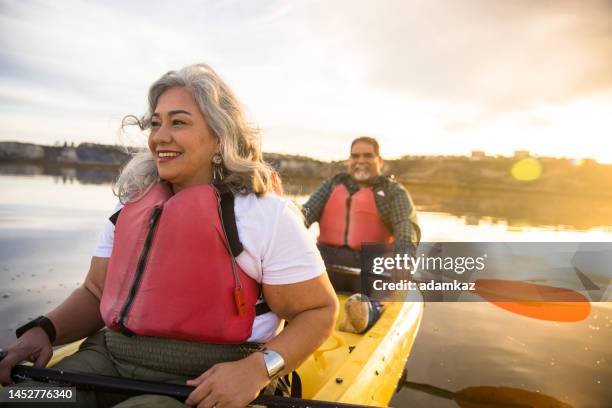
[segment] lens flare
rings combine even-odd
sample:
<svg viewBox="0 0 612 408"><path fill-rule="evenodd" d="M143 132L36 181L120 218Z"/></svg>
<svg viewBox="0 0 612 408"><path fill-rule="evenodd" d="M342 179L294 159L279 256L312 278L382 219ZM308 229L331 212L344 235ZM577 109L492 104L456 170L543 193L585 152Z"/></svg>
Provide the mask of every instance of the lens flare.
<svg viewBox="0 0 612 408"><path fill-rule="evenodd" d="M511 174L514 179L521 181L532 181L540 178L543 169L541 163L537 160L533 158L526 158L520 160L513 165L511 170Z"/></svg>

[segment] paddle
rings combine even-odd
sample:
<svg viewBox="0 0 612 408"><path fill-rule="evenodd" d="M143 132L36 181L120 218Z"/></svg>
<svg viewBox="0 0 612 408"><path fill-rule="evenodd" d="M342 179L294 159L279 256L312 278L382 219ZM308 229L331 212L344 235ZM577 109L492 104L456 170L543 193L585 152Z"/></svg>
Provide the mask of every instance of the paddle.
<svg viewBox="0 0 612 408"><path fill-rule="evenodd" d="M585 296L573 290L526 282L497 279L479 279L475 281L475 293L490 303L507 311L520 315L536 319L561 322L577 322L587 318L591 310L591 304ZM337 265L327 266L335 271L357 276L361 273L360 269Z"/></svg>
<svg viewBox="0 0 612 408"><path fill-rule="evenodd" d="M105 376L94 374L67 371L49 368L40 368L23 365L16 365L12 371L12 377L16 380L33 379L31 380L74 386L79 389L95 391L115 392L132 395L145 394L154 394L168 396L185 401L194 388L190 386L137 380ZM360 405L277 396L259 395L251 404L273 407L304 408L308 407L317 408L366 408L366 406Z"/></svg>
<svg viewBox="0 0 612 408"><path fill-rule="evenodd" d="M499 408L571 408L571 406L547 395L515 388L507 387L483 386L465 388L457 392L447 390L427 384L413 382L405 380L402 380L399 385L420 391L435 396L455 401L462 408L490 408L494 407Z"/></svg>
<svg viewBox="0 0 612 408"><path fill-rule="evenodd" d="M589 300L583 295L573 290L526 282L495 279L480 279L475 281L475 292L489 302L503 309L519 315L542 320L565 322L576 322L586 319L590 313L591 307Z"/></svg>

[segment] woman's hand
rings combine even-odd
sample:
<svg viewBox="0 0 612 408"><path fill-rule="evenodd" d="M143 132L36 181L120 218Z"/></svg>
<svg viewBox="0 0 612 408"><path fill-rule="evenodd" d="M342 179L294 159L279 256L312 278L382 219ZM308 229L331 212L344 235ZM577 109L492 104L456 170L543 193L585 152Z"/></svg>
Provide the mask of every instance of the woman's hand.
<svg viewBox="0 0 612 408"><path fill-rule="evenodd" d="M52 311L46 315L54 324L56 331L55 345L59 345L74 341L90 335L101 329L104 325L100 312L100 298L108 263L108 258L92 257L89 272L85 284L77 288L71 295ZM4 385L12 383L10 373L13 367L21 361L26 360L32 361L38 367L45 367L52 355L52 346L45 331L39 327L34 327L26 332L8 348L8 354L0 362L0 383Z"/></svg>
<svg viewBox="0 0 612 408"><path fill-rule="evenodd" d="M187 381L187 385L196 387L187 400L185 404L201 408L241 408L246 406L257 397L259 393L269 382L268 376L262 353L256 352L245 358L237 361L217 364L195 379Z"/></svg>
<svg viewBox="0 0 612 408"><path fill-rule="evenodd" d="M45 367L52 355L52 346L45 331L39 327L34 327L26 332L15 342L7 348L8 353L0 362L0 383L4 385L12 384L11 373L12 368L21 361L26 360L33 362L36 367Z"/></svg>

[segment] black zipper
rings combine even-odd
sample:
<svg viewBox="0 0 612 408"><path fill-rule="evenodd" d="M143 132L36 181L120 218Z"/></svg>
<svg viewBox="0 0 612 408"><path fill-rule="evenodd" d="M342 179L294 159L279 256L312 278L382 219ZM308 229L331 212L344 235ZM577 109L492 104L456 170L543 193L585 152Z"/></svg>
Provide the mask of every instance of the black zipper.
<svg viewBox="0 0 612 408"><path fill-rule="evenodd" d="M146 265L148 254L150 250L156 225L162 212L162 207L154 207L151 215L149 221L148 231L146 237L143 249L140 256L135 275L130 288L128 295L117 320L116 323L122 327L122 331L129 333L125 326L128 314L135 297L143 275Z"/></svg>
<svg viewBox="0 0 612 408"><path fill-rule="evenodd" d="M350 220L350 212L352 201L352 195L350 195L346 200L347 203L346 208L345 224L344 239L344 245L348 247L348 236Z"/></svg>

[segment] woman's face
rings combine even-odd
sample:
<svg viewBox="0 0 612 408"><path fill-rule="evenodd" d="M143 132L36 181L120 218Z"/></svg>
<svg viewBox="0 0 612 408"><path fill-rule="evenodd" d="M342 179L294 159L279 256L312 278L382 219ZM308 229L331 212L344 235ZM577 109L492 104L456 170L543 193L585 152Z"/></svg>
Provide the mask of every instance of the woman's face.
<svg viewBox="0 0 612 408"><path fill-rule="evenodd" d="M151 151L156 159L157 167L160 178L172 183L175 194L182 189L193 185L210 183L212 179L212 157L219 149L218 139L210 130L189 89L184 87L175 87L167 90L160 95L151 122L151 129L148 143Z"/></svg>

